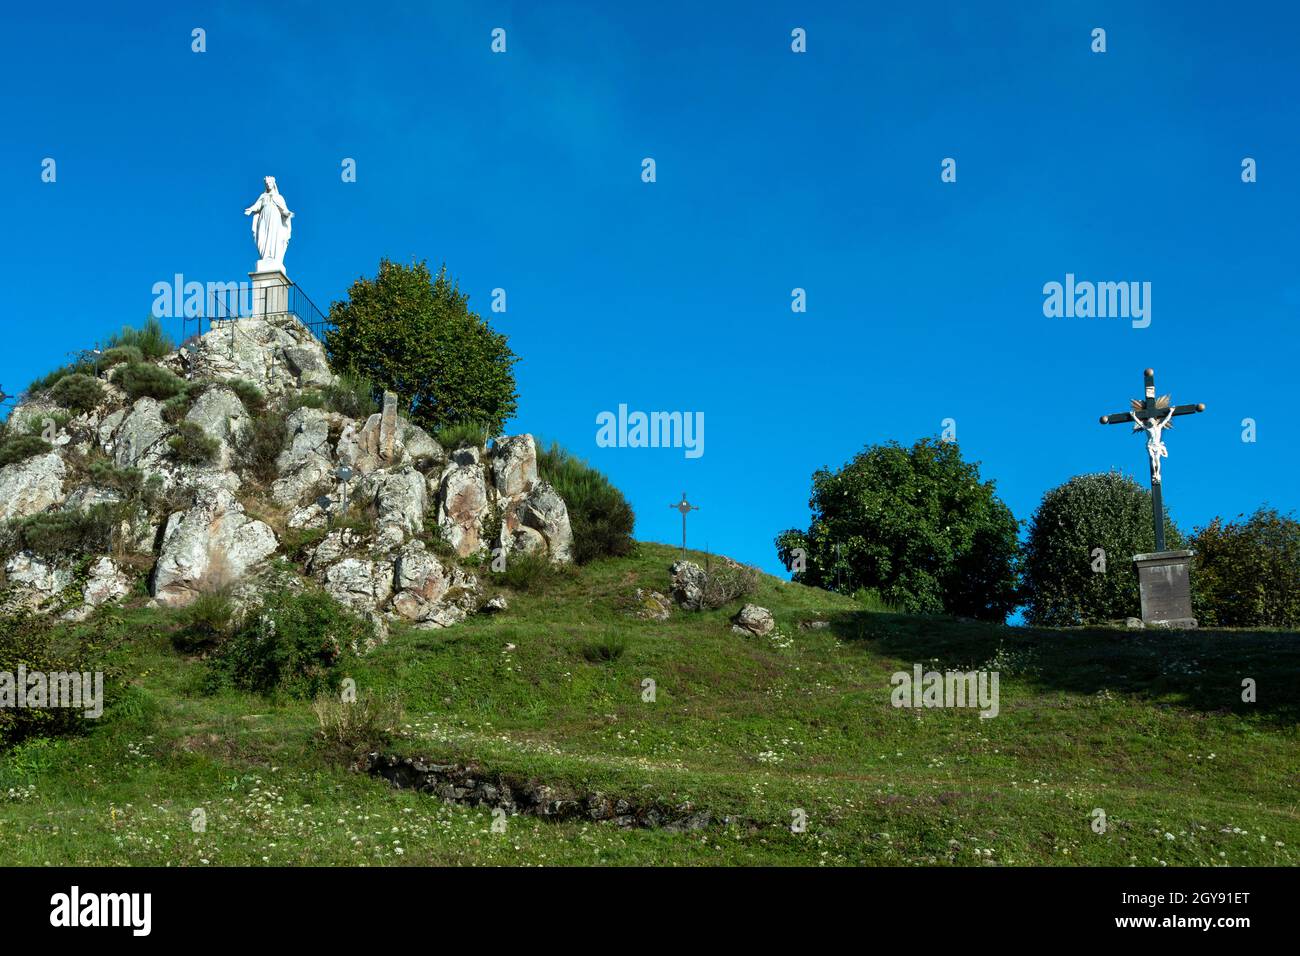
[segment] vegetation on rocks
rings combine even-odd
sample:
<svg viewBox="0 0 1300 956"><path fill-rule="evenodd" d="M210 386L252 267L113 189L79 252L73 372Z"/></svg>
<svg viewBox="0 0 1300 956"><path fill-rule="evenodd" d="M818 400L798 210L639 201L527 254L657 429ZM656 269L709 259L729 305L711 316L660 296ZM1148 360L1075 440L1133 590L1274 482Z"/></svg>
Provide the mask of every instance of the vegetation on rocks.
<svg viewBox="0 0 1300 956"><path fill-rule="evenodd" d="M10 434L6 432L4 438L0 440L0 467L17 463L38 455L47 453L52 450L52 446L37 435L25 434Z"/></svg>
<svg viewBox="0 0 1300 956"><path fill-rule="evenodd" d="M124 390L132 402L144 396L160 400L169 399L183 392L186 384L184 380L162 367L146 363L129 363L115 367L111 377L112 381Z"/></svg>
<svg viewBox="0 0 1300 956"><path fill-rule="evenodd" d="M207 465L215 461L220 447L220 441L207 435L199 425L193 422L183 421L177 426L176 433L168 439L168 444L175 459L183 464L196 465Z"/></svg>
<svg viewBox="0 0 1300 956"><path fill-rule="evenodd" d="M51 400L75 413L87 412L94 408L103 400L104 388L98 379L86 374L74 373L60 378L48 392Z"/></svg>
<svg viewBox="0 0 1300 956"><path fill-rule="evenodd" d="M434 276L423 261L404 266L384 259L374 280L360 277L349 290L347 301L332 303L329 316L335 327L326 334L326 346L333 368L370 379L377 388L393 390L412 421L433 432L447 425L471 422L483 424L493 434L499 434L518 408L513 366L517 359L503 334L493 331L486 321L468 307L468 298L447 275L445 267Z"/></svg>
<svg viewBox="0 0 1300 956"><path fill-rule="evenodd" d="M620 491L599 471L571 455L555 442L548 449L538 448L538 470L541 478L551 484L567 506L574 539L574 560L581 565L599 557L617 557L630 554L634 547L633 533L635 518L632 508Z"/></svg>

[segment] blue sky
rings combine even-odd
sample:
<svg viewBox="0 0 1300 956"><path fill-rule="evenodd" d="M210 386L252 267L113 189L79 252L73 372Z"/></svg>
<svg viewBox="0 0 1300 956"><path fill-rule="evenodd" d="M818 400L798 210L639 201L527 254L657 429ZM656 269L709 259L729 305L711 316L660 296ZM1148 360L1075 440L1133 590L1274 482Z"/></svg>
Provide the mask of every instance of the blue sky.
<svg viewBox="0 0 1300 956"><path fill-rule="evenodd" d="M9 227L0 238L7 301L0 381L10 393L152 306L151 286L178 273L199 282L243 279L257 258L243 211L271 173L296 215L287 271L323 309L384 257L444 261L485 315L493 287L507 289L508 313L489 316L519 355L520 412L511 429L556 439L609 474L635 505L639 537L676 542L681 520L668 506L685 490L701 509L690 517L690 542L778 571L773 535L806 522L811 472L843 463L868 443L933 435L952 417L960 444L1019 517L1027 520L1044 491L1075 474L1118 468L1146 479L1142 439L1096 421L1140 395L1142 368L1155 366L1159 391L1209 407L1170 433L1165 500L1184 529L1260 506L1296 509L1299 454L1291 432L1300 284L1296 269L1296 9L1279 5L1133 4L591 3L184 3L7 8L0 36L0 75L8 92L0 171ZM1151 282L1152 324L1139 330L1123 319L1045 318L1042 286L1069 273L1081 280ZM597 448L595 417L619 407L705 413L705 454L689 460L681 449ZM1258 183L1241 182L1242 158L1258 161ZM807 30L807 54L790 51L792 28ZM1107 53L1090 52L1092 28L1107 30ZM790 311L793 288L807 289L807 313ZM656 159L657 183L641 182L642 158ZM943 158L957 160L957 182L940 182ZM495 27L506 29L507 53L490 52ZM207 53L191 52L193 28L206 30ZM43 158L56 159L57 182L41 182ZM357 182L341 181L342 159L356 159ZM1245 417L1257 420L1257 442L1240 440Z"/></svg>

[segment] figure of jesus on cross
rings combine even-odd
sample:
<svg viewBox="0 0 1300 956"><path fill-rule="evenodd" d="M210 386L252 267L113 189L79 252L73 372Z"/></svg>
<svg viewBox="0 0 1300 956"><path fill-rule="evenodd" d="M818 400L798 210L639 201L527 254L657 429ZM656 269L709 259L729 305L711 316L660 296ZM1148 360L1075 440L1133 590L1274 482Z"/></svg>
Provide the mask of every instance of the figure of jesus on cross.
<svg viewBox="0 0 1300 956"><path fill-rule="evenodd" d="M1168 394L1156 398L1153 368L1144 370L1144 399L1131 401L1131 411L1101 416L1100 423L1107 424L1134 423L1134 431L1146 431L1149 462L1156 552L1165 551L1164 520L1162 496L1161 458L1168 457L1168 450L1162 438L1165 428L1172 428L1172 417L1205 411L1205 403L1173 405Z"/></svg>

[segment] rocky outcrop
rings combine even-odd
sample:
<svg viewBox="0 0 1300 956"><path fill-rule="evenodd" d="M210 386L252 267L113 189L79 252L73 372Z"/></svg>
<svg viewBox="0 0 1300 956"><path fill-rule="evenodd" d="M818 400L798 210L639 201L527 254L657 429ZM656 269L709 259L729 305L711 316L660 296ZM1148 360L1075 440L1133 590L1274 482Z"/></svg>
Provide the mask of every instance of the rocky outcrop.
<svg viewBox="0 0 1300 956"><path fill-rule="evenodd" d="M269 526L246 515L242 506L228 491L222 489L212 495L200 498L188 511L174 513L167 521L163 531L160 553L151 582L151 593L160 604L175 607L187 606L201 593L223 587L236 581L255 565L274 554L277 548L277 539Z"/></svg>
<svg viewBox="0 0 1300 956"><path fill-rule="evenodd" d="M61 457L54 451L0 468L0 522L29 516L48 509L64 500L64 480L66 468Z"/></svg>
<svg viewBox="0 0 1300 956"><path fill-rule="evenodd" d="M65 422L47 435L55 450L0 469L0 522L58 509L84 511L100 506L119 508L112 537L114 550L154 557L148 588L157 604L183 607L204 591L230 585L246 596L262 587L280 545L273 527L294 529L291 557L326 591L370 620L377 636L389 620L403 620L421 627L448 627L485 606L478 579L454 560L441 560L425 543L438 536L462 558L491 551L540 553L559 563L572 560L573 541L566 503L540 475L535 440L528 433L499 439L492 445L447 449L405 417L397 394L385 392L380 410L361 422L319 407L321 398L302 393L334 383L321 345L298 320L283 315L224 322L154 364L190 381L189 403L144 397L131 402L106 371L99 375L104 397L96 408L70 417L42 393L20 405L24 421L43 416ZM68 590L70 571L33 554L6 555L12 570L0 586L31 604L81 616L130 592L133 575L107 555L93 555L80 599ZM267 400L269 416L290 404L282 448L266 448L234 379L253 384ZM169 447L179 415L220 445L215 461L187 462ZM342 464L352 469L345 515L337 470ZM313 549L303 544L305 528L328 531ZM503 599L488 605L488 612L505 607ZM106 457L114 469L99 471Z"/></svg>

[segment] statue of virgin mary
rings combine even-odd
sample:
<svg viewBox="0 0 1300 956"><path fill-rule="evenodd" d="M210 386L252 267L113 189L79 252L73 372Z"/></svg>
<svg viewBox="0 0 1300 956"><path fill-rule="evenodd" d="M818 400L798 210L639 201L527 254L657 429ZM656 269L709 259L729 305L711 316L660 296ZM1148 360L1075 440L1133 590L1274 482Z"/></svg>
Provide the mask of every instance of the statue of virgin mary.
<svg viewBox="0 0 1300 956"><path fill-rule="evenodd" d="M258 272L269 271L284 271L283 260L291 234L293 214L280 194L274 177L268 176L264 177L265 189L254 204L245 210L245 215L253 215L252 232L259 253Z"/></svg>

